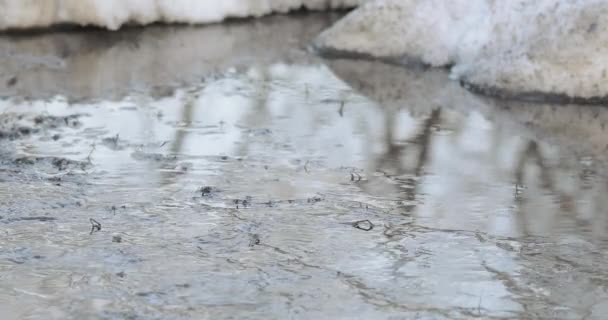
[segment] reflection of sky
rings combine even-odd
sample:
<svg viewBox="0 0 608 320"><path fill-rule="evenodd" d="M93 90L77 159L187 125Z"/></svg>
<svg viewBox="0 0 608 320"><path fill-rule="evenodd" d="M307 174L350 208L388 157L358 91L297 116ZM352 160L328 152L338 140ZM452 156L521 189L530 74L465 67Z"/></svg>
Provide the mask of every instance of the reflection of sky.
<svg viewBox="0 0 608 320"><path fill-rule="evenodd" d="M598 176L590 177L585 185L579 181L578 172L593 160L577 165L560 145L538 140L524 127L487 116L487 112L473 108L463 111L448 106L432 110L411 109L407 106L383 106L352 90L326 67L276 64L269 67L256 67L244 72L231 71L160 99L135 94L118 101L81 102L73 105L60 98L47 101L21 102L6 100L0 101L0 112L40 112L53 115L85 114L79 129L61 129L63 138L57 141L33 137L17 143L17 154L56 155L83 161L95 145L91 158L94 165L89 171L95 185L110 186L111 196L130 203L147 203L155 197L180 207L176 192L196 190L205 184L225 186L233 194L252 195L256 199L303 199L320 194L369 203L391 210L382 218L407 230L400 213L413 218L416 224L432 230L465 230L465 233L442 233L441 239L435 239L437 232L415 232L416 236L391 239L370 239L318 228L308 224L313 217L278 214L271 219L282 228L268 232L268 237L330 268L354 275L385 296L422 310L431 306L492 310L494 315L508 315L522 310L522 305L510 295L514 291L496 279L495 272L501 272L513 276L523 271L516 254L492 245L480 245L473 232L480 232L485 237L550 234L554 231L563 231L585 240L579 221L601 221L601 191ZM173 238L172 232L199 232L175 229L178 225L164 224L159 227L164 237ZM568 198L576 208L575 217L566 215ZM344 278L345 283L357 289L359 279ZM146 213L162 213L164 208L150 208ZM346 240L359 250L355 251L343 247ZM351 173L362 176L361 181L350 181ZM600 235L603 229L600 223L591 230ZM206 225L205 221L193 221L191 227ZM322 220L327 212L313 218ZM115 145L109 138L119 137Z"/></svg>
<svg viewBox="0 0 608 320"><path fill-rule="evenodd" d="M116 102L103 101L92 103L70 104L61 99L22 103L32 110L40 110L53 115L84 113L82 133L70 137L72 143L31 142L22 146L21 152L42 155L56 154L81 159L96 145L92 155L96 171L108 173L120 181L145 185L160 177L159 172L177 169L183 161L200 170L211 164L204 157L225 156L239 158L257 158L270 165L290 170L305 163L326 168L358 170L365 178L359 185L372 195L398 201L411 186L402 185L404 179L414 183L415 215L426 224L449 229L483 230L500 235L517 235L528 232L545 233L560 224L554 220L562 215L564 199L571 198L576 208L576 219L593 220L599 211L593 184L586 192L578 193L576 167L560 168L560 159L566 157L557 146L538 141L539 156L525 156L531 138L524 128L518 131L473 109L466 112L441 108L438 123L431 125L427 141L414 139L424 128L427 115L409 112L407 108L383 108L351 90L325 67L275 64L267 68L253 68L244 73L232 71L194 87L178 90L172 96L156 99L135 95ZM178 156L172 167L161 167L149 161L142 161L136 154L147 155ZM118 135L119 139L114 149L101 139ZM2 110L23 110L23 106L11 106L11 101L3 101ZM310 180L306 183L314 189L329 186ZM424 148L427 155L423 160L419 156ZM391 148L402 148L396 153L390 153Z"/></svg>

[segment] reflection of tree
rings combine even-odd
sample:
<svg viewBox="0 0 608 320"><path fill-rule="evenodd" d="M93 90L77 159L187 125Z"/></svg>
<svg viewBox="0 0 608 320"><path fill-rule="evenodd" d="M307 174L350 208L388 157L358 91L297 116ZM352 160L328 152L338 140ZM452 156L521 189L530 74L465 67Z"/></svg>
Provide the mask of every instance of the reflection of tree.
<svg viewBox="0 0 608 320"><path fill-rule="evenodd" d="M530 235L530 232L525 214L526 214L525 210L521 210L522 203L524 200L522 196L522 190L524 187L524 178L526 165L530 160L534 161L541 171L541 175L540 180L543 188L548 188L552 189L552 182L541 155L538 145L535 141L530 141L521 155L515 169L515 190L516 212L516 216L518 228L524 236Z"/></svg>
<svg viewBox="0 0 608 320"><path fill-rule="evenodd" d="M523 186L524 172L526 163L530 160L534 161L541 171L540 177L543 188L553 190L555 189L550 173L540 152L539 147L536 141L529 141L528 145L522 154L519 160L515 170L515 174L516 182L518 186Z"/></svg>
<svg viewBox="0 0 608 320"><path fill-rule="evenodd" d="M273 118L269 115L268 102L272 87L272 79L269 70L266 68L260 68L261 75L259 79L252 80L253 102L253 109L247 114L243 114L242 119L245 123L241 124L246 128L251 128L255 126L270 126L269 122ZM248 134L242 134L242 143L239 144L237 154L242 157L247 156L250 145L249 136Z"/></svg>
<svg viewBox="0 0 608 320"><path fill-rule="evenodd" d="M438 125L440 121L441 110L442 109L438 108L433 110L430 116L426 119L422 128L422 132L415 137L412 142L420 146L421 150L418 159L415 174L417 177L421 175L423 169L428 159L428 153L430 145L432 130L432 128Z"/></svg>
<svg viewBox="0 0 608 320"><path fill-rule="evenodd" d="M429 152L431 144L432 133L433 127L437 126L440 122L441 114L441 108L437 108L432 111L428 118L424 120L419 132L409 141L408 146L414 145L420 149L413 169L407 168L401 159L403 153L408 149L407 146L397 144L393 136L395 129L395 117L389 116L386 119L386 127L387 151L379 157L373 168L374 171L383 172L384 176L399 183L399 187L404 189L398 192L404 194L404 199L407 203L403 206L406 212L411 212L415 207L416 196L420 177L424 174L423 170L429 159ZM411 175L406 178L399 178L405 174ZM390 173L388 169L393 169L394 173Z"/></svg>
<svg viewBox="0 0 608 320"><path fill-rule="evenodd" d="M186 129L192 125L193 118L193 114L195 102L198 97L197 94L193 96L188 96L183 106L181 117L181 123L185 124L187 128L181 128L176 131L175 139L173 139L173 143L171 144L170 153L171 155L179 154L182 150L186 135L188 134Z"/></svg>
<svg viewBox="0 0 608 320"><path fill-rule="evenodd" d="M189 93L183 106L182 111L180 118L182 123L187 127L185 128L179 128L176 130L175 137L172 141L170 146L169 156L176 156L181 153L188 132L186 129L192 125L194 108L198 95L196 94L192 95ZM168 185L174 182L176 176L177 175L173 172L168 171L162 174L161 181L161 185ZM176 160L170 160L175 164ZM162 163L159 165L163 165Z"/></svg>
<svg viewBox="0 0 608 320"><path fill-rule="evenodd" d="M413 177L406 179L406 184L409 188L405 189L406 200L411 203L405 208L409 213L415 207L414 200L415 202L419 179L423 172L424 167L428 160L428 155L430 147L432 131L433 127L439 124L441 112L441 108L438 108L433 110L430 116L426 119L422 128L422 132L417 135L412 141L412 142L420 147L420 151L418 157Z"/></svg>
<svg viewBox="0 0 608 320"><path fill-rule="evenodd" d="M571 250L579 244L563 245L564 233L584 240L584 249L598 237L605 241L608 199L605 195L608 185L602 171L596 172L603 163L595 164L595 169L581 162L578 157L581 151L595 162L601 162L605 157L604 125L587 128L598 115L580 119L588 109L579 106L554 108L542 113L542 105L523 106L517 103L515 108L503 110L492 101L484 104L467 101L450 100L442 104L444 121L449 121L445 114L457 109L482 113L491 123L490 129L483 133L492 135L490 150L478 147L487 157L480 158L481 151L474 154L475 158L470 165L487 165L492 171L480 172L480 177L458 176L451 170L440 170L437 182L450 181L453 176L460 179L440 192L464 194L458 201L476 201L475 197L483 198L482 208L469 206L463 210L449 210L456 219L447 219L448 224L460 218L465 221L470 207L475 219L470 225L463 221L464 228L476 227L478 222L494 223L495 229L480 233L464 230L426 229L434 235L423 239L423 245L432 248L437 243L429 239L449 239L444 235L453 231L465 237L478 236L480 251L495 246L510 253L496 259L485 254L480 255L479 267L510 292L504 298L520 303L522 310L520 316L547 317L559 307L567 306L569 316L584 314L597 303L587 297L580 299L571 298L585 289L597 293L605 284L597 280L603 258L594 247L594 254L580 254ZM394 142L394 113L386 112L385 135L387 150L373 162L371 170L383 173L394 181L404 177L406 206L408 212L423 205L414 203L421 191L415 188L422 183L417 178L424 174L424 167L433 155L430 145L440 139L431 137L433 123L439 123L439 110L435 110L423 123L408 147ZM407 105L417 107L427 107L426 102L442 92L442 88L432 87L433 83L413 79L399 83L390 77L395 74L379 63L355 74L356 66L337 65L336 69L351 86L389 110L391 106ZM385 228L386 241L378 246L393 262L394 275L400 275L416 257L406 254L412 246L405 247L403 239L417 237L418 223L434 225L433 219L407 219L406 223L389 224ZM504 187L512 185L514 178L516 186L515 207L513 214L506 214L503 197ZM416 91L393 94L392 88L414 87L416 82L434 92L413 103ZM433 199L428 209L433 218L440 218L432 202L449 205L450 197ZM449 149L467 151L454 132L465 126L457 125L451 135L454 146ZM557 146L560 152L557 159L544 148L544 142ZM481 187L491 186L469 193L468 187L481 179ZM395 183L379 182L382 193L395 187ZM373 189L376 178L372 177L360 187ZM503 238L492 234L506 231L519 236ZM542 288L558 294L545 295L529 288ZM469 161L471 154L463 152L458 160ZM569 276L565 279L557 268L567 268ZM535 236L535 225L541 227L542 238ZM471 255L467 261L474 267L476 255ZM477 268L464 266L465 273ZM589 146L600 152L589 154ZM406 160L415 157L410 163L408 172ZM583 142L582 146L571 147L578 141ZM484 317L480 312L469 317ZM588 311L587 316L600 316ZM444 194L430 194L439 198ZM587 231L595 232L589 238ZM460 193L462 187L468 193ZM479 251L473 243L475 253ZM473 144L477 141L465 141Z"/></svg>
<svg viewBox="0 0 608 320"><path fill-rule="evenodd" d="M547 190L549 194L556 196L560 205L560 213L565 213L559 218L564 219L577 219L576 209L574 205L573 196L560 191L557 187L551 171L549 167L546 163L537 142L530 140L521 155L515 169L515 197L517 217L519 227L524 235L529 235L528 223L526 223L528 211L520 210L525 198L523 192L525 192L525 180L526 163L533 162L540 170L539 178L541 188Z"/></svg>

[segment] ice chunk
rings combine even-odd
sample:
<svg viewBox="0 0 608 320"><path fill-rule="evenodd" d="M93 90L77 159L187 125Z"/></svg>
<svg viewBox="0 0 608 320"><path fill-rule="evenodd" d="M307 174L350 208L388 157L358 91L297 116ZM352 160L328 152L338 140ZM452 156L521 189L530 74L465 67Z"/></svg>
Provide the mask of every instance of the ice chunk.
<svg viewBox="0 0 608 320"><path fill-rule="evenodd" d="M568 1L545 0L541 1L521 1L517 7L504 10L497 4L494 14L496 21L488 42L472 62L463 61L452 70L456 77L483 90L506 96L516 96L524 94L531 97L539 93L549 94L556 98L562 98L567 101L574 97L598 102L608 96L608 34L605 29L608 25L608 2L601 0L586 0ZM502 15L503 10L510 14Z"/></svg>
<svg viewBox="0 0 608 320"><path fill-rule="evenodd" d="M443 66L452 64L456 61L460 50L467 52L477 52L488 36L490 27L488 4L486 0L430 0L426 1L408 0L384 0L367 3L350 14L331 28L320 35L316 42L316 47L323 51L360 54L377 58L395 60L417 60L433 66Z"/></svg>
<svg viewBox="0 0 608 320"><path fill-rule="evenodd" d="M585 102L600 102L608 98L608 33L604 32L608 24L608 2L601 0L513 0L506 1L487 0L377 0L360 7L320 35L314 44L321 52L360 55L383 59L406 61L415 60L433 66L451 66L453 78L461 80L479 91L505 96L531 98L548 96L566 101Z"/></svg>
<svg viewBox="0 0 608 320"><path fill-rule="evenodd" d="M99 26L114 30L119 28L126 23L147 24L156 22L207 23L218 22L231 17L257 17L275 12L283 13L302 8L316 10L353 7L365 0L190 0L0 0L0 30L7 29L21 29L46 27L64 23Z"/></svg>

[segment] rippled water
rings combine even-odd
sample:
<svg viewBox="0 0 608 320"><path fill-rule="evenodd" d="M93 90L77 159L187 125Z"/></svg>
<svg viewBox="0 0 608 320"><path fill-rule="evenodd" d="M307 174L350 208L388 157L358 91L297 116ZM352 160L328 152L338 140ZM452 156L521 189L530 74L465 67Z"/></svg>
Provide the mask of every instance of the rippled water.
<svg viewBox="0 0 608 320"><path fill-rule="evenodd" d="M0 44L1 74L7 75L0 102L0 307L2 319L444 319L495 318L601 319L608 309L606 239L606 129L608 111L602 108L511 103L483 99L467 92L440 70L409 70L374 62L318 59L304 49L313 36L334 18L318 14L202 27L157 27L125 30L111 35L92 30L4 36Z"/></svg>

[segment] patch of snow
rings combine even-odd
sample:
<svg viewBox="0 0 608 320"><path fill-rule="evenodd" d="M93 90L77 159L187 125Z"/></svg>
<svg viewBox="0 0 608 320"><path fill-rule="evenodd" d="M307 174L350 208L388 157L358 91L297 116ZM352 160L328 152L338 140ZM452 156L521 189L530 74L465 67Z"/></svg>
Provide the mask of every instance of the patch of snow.
<svg viewBox="0 0 608 320"><path fill-rule="evenodd" d="M608 98L608 33L604 32L608 24L608 2L603 0L433 0L422 1L410 0L376 0L360 7L319 36L315 45L322 51L352 53L384 59L399 60L416 60L432 66L452 66L452 78L459 79L484 91L512 94L534 94L538 93L587 99Z"/></svg>
<svg viewBox="0 0 608 320"><path fill-rule="evenodd" d="M0 0L0 30L15 29L41 28L59 24L91 25L116 30L126 23L141 24L148 24L156 22L178 23L189 23L193 24L218 22L227 18L238 17L258 17L272 13L282 13L303 8L311 10L318 10L353 7L365 0Z"/></svg>
<svg viewBox="0 0 608 320"><path fill-rule="evenodd" d="M430 0L426 1L408 0L370 1L353 12L320 35L315 44L321 49L355 53L385 59L416 59L433 66L443 66L452 64L456 61L459 49L476 52L485 41L489 33L489 9L485 0ZM475 26L481 31L470 35L468 31Z"/></svg>

